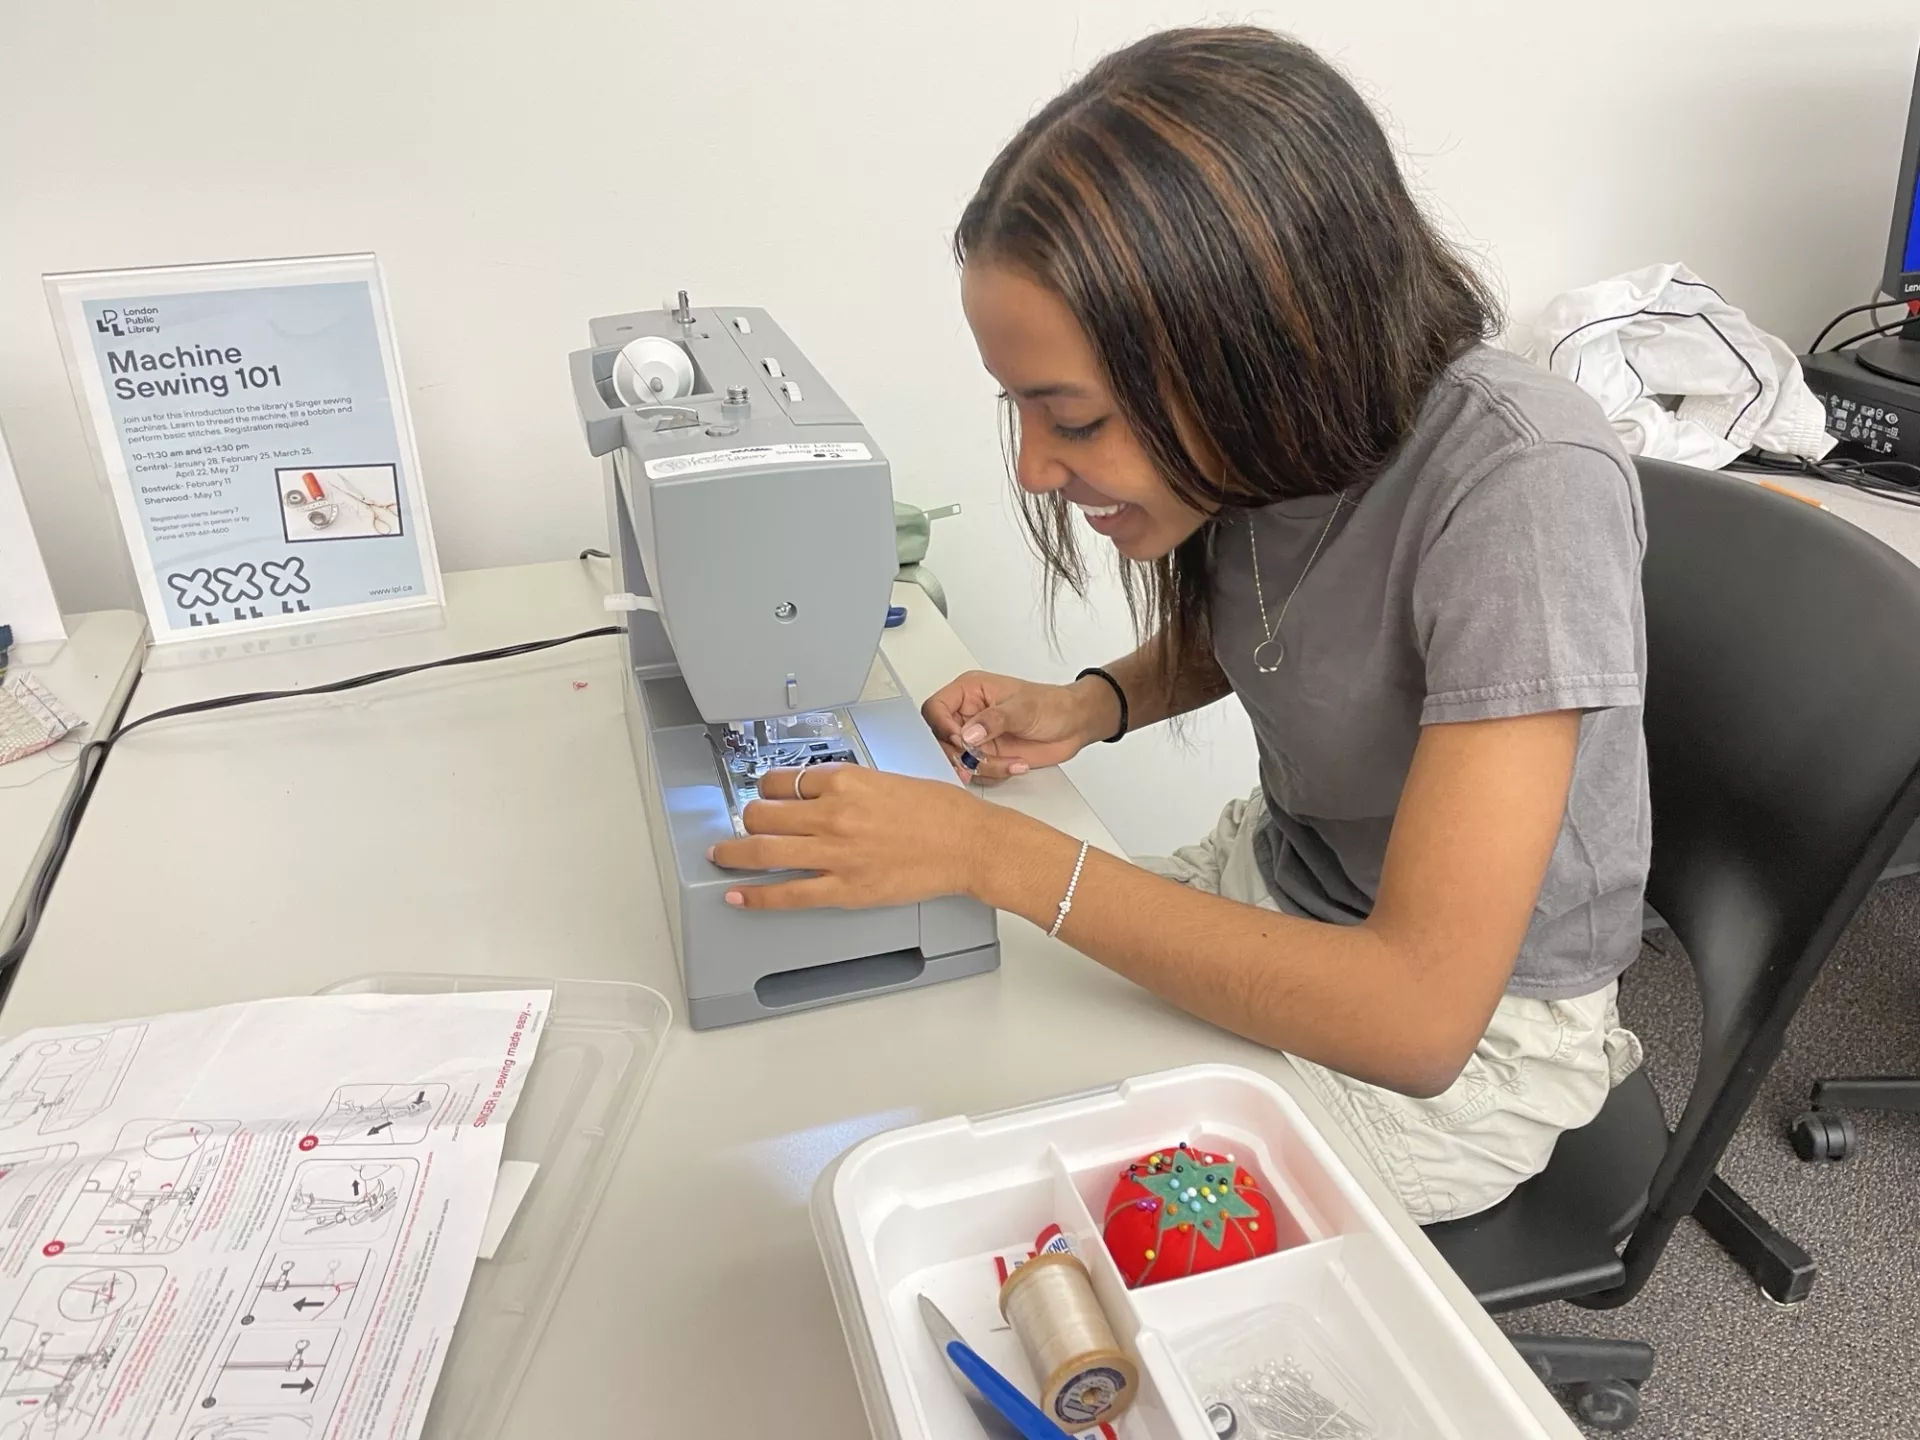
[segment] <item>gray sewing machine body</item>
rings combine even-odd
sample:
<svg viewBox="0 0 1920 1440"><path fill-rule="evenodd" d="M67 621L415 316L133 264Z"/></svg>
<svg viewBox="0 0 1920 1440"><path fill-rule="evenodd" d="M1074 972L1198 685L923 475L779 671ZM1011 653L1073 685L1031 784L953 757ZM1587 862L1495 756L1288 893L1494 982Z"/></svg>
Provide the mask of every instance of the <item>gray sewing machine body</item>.
<svg viewBox="0 0 1920 1440"><path fill-rule="evenodd" d="M570 356L573 384L591 452L605 459L614 586L628 605L626 715L693 1029L707 1028L992 970L999 962L993 912L963 896L866 911L753 912L726 905L724 891L768 877L721 870L706 859L709 846L738 832L738 817L765 767L845 761L954 784L949 765L878 649L897 563L889 464L870 435L764 310L728 307L680 307L593 319L592 348ZM643 364L614 377L624 348L645 338Z"/></svg>

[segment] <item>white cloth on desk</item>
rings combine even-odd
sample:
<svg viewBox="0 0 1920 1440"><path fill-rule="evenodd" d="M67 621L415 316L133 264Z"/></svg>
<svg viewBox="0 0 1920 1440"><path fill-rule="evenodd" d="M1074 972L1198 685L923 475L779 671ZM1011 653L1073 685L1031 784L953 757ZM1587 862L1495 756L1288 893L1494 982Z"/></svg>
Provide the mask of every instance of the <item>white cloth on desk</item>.
<svg viewBox="0 0 1920 1440"><path fill-rule="evenodd" d="M1807 385L1790 346L1753 326L1748 317L1681 264L1671 263L1647 267L1565 293L1551 302L1524 335L1524 351L1538 363L1580 385L1598 400L1630 453L1711 468L1722 468L1752 447L1819 460L1832 448L1823 404Z"/></svg>

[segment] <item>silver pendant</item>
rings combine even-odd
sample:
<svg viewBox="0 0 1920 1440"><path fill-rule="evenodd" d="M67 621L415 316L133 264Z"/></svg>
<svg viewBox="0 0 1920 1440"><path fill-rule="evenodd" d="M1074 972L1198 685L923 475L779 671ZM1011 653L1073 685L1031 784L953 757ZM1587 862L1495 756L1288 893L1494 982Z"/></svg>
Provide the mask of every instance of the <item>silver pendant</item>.
<svg viewBox="0 0 1920 1440"><path fill-rule="evenodd" d="M1272 674L1280 670L1284 662L1286 654L1284 640L1277 632L1257 644L1253 653L1253 660L1257 670L1263 674ZM1271 647L1277 647L1270 664L1262 657Z"/></svg>

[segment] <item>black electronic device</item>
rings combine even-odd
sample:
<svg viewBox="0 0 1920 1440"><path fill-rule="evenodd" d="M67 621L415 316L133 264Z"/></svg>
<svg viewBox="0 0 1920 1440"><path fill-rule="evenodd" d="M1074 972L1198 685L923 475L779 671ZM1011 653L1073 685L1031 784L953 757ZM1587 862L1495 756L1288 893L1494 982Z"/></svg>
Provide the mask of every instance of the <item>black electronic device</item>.
<svg viewBox="0 0 1920 1440"><path fill-rule="evenodd" d="M1917 72L1900 161L1882 287L1893 303L1908 302L1909 318L1897 333L1864 339L1859 345L1801 357L1808 383L1827 408L1827 428L1855 459L1897 459L1920 464L1920 194L1920 76Z"/></svg>
<svg viewBox="0 0 1920 1440"><path fill-rule="evenodd" d="M1827 409L1826 428L1850 458L1902 460L1920 465L1920 385L1890 378L1865 366L1856 349L1827 351L1800 357L1806 381ZM1920 343L1905 341L1911 347L1920 351Z"/></svg>

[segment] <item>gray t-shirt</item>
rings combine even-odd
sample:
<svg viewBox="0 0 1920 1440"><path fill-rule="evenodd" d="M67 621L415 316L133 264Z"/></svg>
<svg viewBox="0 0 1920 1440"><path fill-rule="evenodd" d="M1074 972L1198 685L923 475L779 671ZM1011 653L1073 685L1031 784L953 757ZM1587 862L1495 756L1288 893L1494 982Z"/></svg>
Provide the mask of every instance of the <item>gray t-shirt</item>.
<svg viewBox="0 0 1920 1440"><path fill-rule="evenodd" d="M1262 871L1283 909L1340 924L1363 920L1374 904L1392 822L1422 726L1574 709L1584 712L1567 812L1507 992L1549 999L1589 994L1608 984L1637 957L1650 846L1650 806L1641 710L1647 661L1640 570L1646 534L1634 468L1595 403L1572 384L1508 353L1480 346L1455 363L1432 390L1406 443L1389 466L1357 496L1305 498L1219 519L1211 532L1214 654L1254 724L1270 821L1256 837ZM1261 673L1253 654L1264 638L1249 538L1253 539L1269 621L1298 584L1279 631L1286 655L1276 673ZM1300 578L1325 529L1319 558Z"/></svg>

